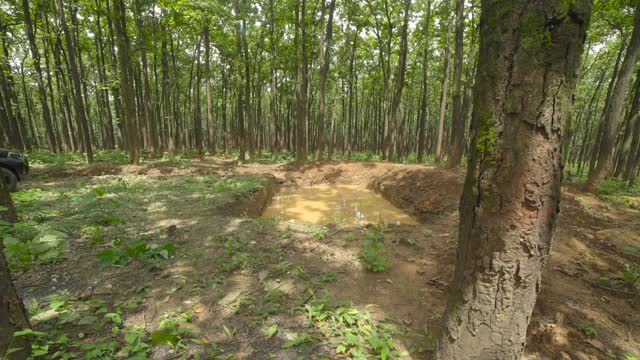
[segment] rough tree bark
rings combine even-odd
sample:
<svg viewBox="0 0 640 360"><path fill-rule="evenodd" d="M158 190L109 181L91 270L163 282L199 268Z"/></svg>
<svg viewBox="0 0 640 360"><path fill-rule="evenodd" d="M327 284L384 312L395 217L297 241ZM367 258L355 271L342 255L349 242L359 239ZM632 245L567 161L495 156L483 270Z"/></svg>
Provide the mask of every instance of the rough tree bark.
<svg viewBox="0 0 640 360"><path fill-rule="evenodd" d="M599 185L609 174L612 169L614 161L613 157L616 137L623 113L626 94L629 88L634 67L640 56L640 2L638 2L635 9L633 32L623 61L618 73L617 80L611 96L609 105L606 110L602 126L603 126L599 149L597 159L597 164L589 173L588 179L585 185L585 191L593 192Z"/></svg>
<svg viewBox="0 0 640 360"><path fill-rule="evenodd" d="M389 161L393 161L394 144L396 136L394 127L396 126L404 84L405 73L406 67L408 46L407 42L408 32L408 25L410 14L411 0L404 0L404 17L401 35L400 53L398 62L393 96L390 111L390 116L391 120L389 126L389 133L387 158Z"/></svg>
<svg viewBox="0 0 640 360"><path fill-rule="evenodd" d="M479 59L471 131L470 157L461 203L456 270L450 291L435 359L519 359L525 345L527 328L541 283L542 269L548 257L555 221L559 210L561 173L561 151L563 127L572 110L576 74L590 17L592 0L578 0L568 3L563 0L482 0L481 7Z"/></svg>
<svg viewBox="0 0 640 360"><path fill-rule="evenodd" d="M3 238L0 236L0 357L3 357L7 350L11 348L23 348L21 350L9 355L8 359L26 359L30 353L30 343L28 338L22 337L14 338L13 333L26 328L30 328L28 317L21 300L16 292L4 254L3 247ZM0 183L0 206L8 210L0 210L0 221L14 223L17 219L15 208L9 192L4 189L4 184Z"/></svg>
<svg viewBox="0 0 640 360"><path fill-rule="evenodd" d="M462 109L462 82L464 34L464 0L456 0L456 23L453 77L454 90L452 108L452 126L450 144L450 150L446 167L451 168L457 167L460 163L464 150L464 138L466 122Z"/></svg>

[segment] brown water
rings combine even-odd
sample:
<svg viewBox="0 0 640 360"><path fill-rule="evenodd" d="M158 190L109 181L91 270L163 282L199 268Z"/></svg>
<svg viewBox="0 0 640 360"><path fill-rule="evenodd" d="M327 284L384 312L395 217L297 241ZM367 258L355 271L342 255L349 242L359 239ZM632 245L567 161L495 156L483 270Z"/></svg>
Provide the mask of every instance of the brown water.
<svg viewBox="0 0 640 360"><path fill-rule="evenodd" d="M388 224L418 224L415 220L379 195L361 185L314 185L312 186L298 187L280 192L273 199L271 203L265 210L262 216L284 220L296 220L315 223L333 223L347 225L376 223L381 220Z"/></svg>

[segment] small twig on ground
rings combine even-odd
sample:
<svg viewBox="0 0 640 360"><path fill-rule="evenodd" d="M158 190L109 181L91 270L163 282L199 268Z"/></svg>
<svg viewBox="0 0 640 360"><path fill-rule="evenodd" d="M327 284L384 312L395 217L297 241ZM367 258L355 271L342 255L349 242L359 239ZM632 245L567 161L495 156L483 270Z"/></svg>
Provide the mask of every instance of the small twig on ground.
<svg viewBox="0 0 640 360"><path fill-rule="evenodd" d="M593 281L590 281L591 284L597 287L608 290L612 291L629 295L638 296L638 294L637 293L619 289L614 288L603 285Z"/></svg>

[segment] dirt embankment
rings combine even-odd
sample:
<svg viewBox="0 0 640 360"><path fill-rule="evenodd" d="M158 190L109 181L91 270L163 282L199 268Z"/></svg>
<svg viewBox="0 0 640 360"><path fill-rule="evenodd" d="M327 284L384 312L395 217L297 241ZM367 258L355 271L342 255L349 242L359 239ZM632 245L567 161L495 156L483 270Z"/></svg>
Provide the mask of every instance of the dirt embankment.
<svg viewBox="0 0 640 360"><path fill-rule="evenodd" d="M435 215L444 215L456 211L462 190L462 177L457 173L449 172L434 168L409 170L398 169L377 177L370 182L368 187L379 193L393 204L421 221L425 221L427 217Z"/></svg>
<svg viewBox="0 0 640 360"><path fill-rule="evenodd" d="M274 188L277 182L273 176L269 176L269 181L265 182L264 186L260 189L252 193L241 196L237 196L234 202L225 205L217 209L219 215L229 217L246 217L255 218L260 216L269 203L274 194Z"/></svg>

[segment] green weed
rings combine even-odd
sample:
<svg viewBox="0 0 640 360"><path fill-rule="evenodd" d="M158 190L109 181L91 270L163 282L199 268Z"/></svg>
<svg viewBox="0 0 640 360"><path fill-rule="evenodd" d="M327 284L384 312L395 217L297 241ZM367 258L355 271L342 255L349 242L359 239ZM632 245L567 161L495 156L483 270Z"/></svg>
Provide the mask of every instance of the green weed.
<svg viewBox="0 0 640 360"><path fill-rule="evenodd" d="M385 247L383 242L384 238L384 233L382 224L376 224L378 225L373 225L365 235L364 240L364 248L361 255L364 262L364 268L373 272L383 272L388 266L388 257L384 255Z"/></svg>
<svg viewBox="0 0 640 360"><path fill-rule="evenodd" d="M175 245L169 242L161 244L152 243L148 243L145 238L132 239L134 240L120 239L114 240L108 243L108 248L100 252L97 256L101 264L108 266L115 266L120 267L128 265L133 260L139 260L158 267L160 260L165 260L175 256L176 250Z"/></svg>
<svg viewBox="0 0 640 360"><path fill-rule="evenodd" d="M378 322L372 318L368 312L347 306L330 306L326 299L320 300L314 298L303 307L309 321L326 336L331 338L335 346L336 354L352 359L366 359L372 356L382 359L392 358L399 348L392 339L393 331L392 327Z"/></svg>

